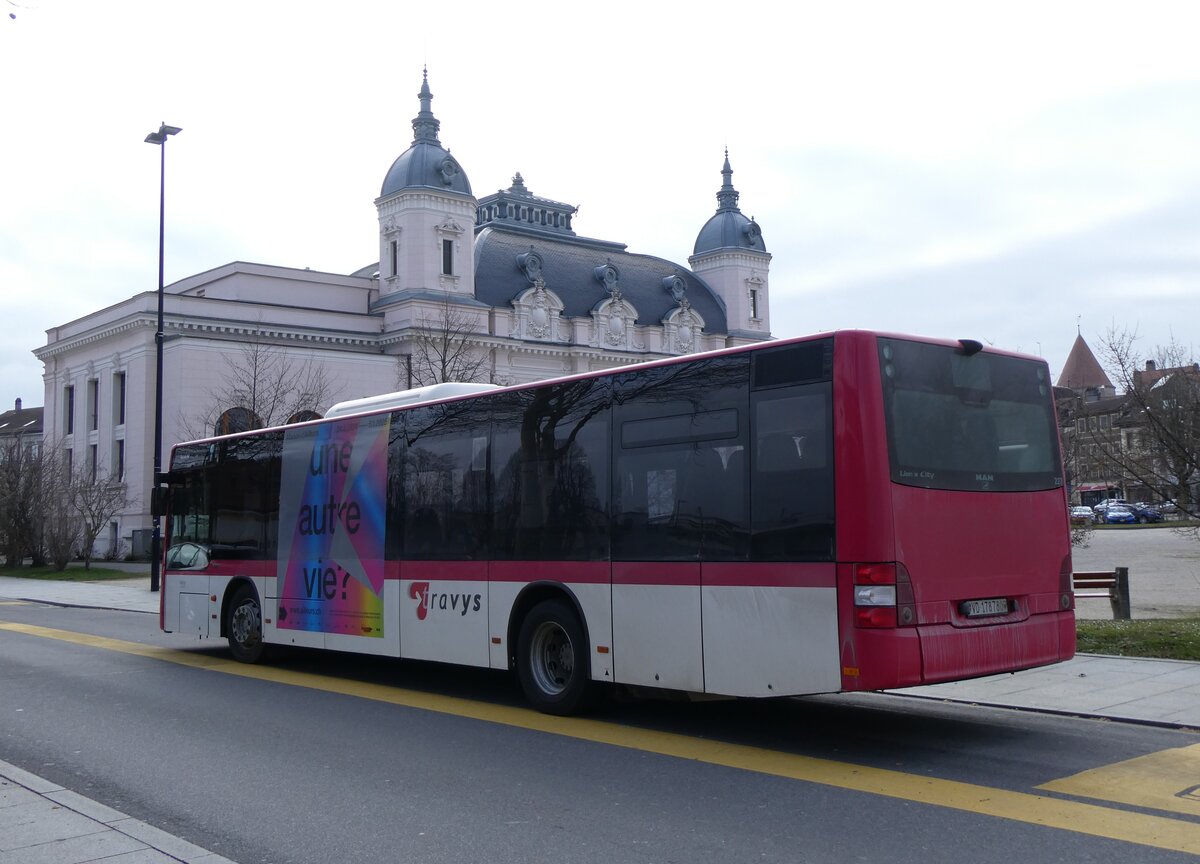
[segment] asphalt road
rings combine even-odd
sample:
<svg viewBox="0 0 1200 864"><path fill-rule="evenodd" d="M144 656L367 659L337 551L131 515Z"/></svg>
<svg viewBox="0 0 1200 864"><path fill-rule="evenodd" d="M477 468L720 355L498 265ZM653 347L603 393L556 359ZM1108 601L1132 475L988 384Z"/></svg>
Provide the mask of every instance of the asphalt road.
<svg viewBox="0 0 1200 864"><path fill-rule="evenodd" d="M1076 571L1111 570L1118 566L1129 567L1132 612L1133 618L1163 618L1200 616L1200 542L1194 530L1182 531L1167 527L1111 526L1091 531L1087 545L1073 549L1073 564ZM1077 603L1077 615L1081 618L1111 618L1111 610L1105 600L1090 600Z"/></svg>
<svg viewBox="0 0 1200 864"><path fill-rule="evenodd" d="M306 652L284 652L268 668L234 665L224 649L158 633L153 615L0 604L0 758L243 864L326 862L846 862L1191 861L1200 850L1200 804L1185 777L1200 774L1200 734L878 695L747 702L617 704L595 719L561 720L526 711L508 677L497 673ZM1187 775L1159 783L1162 759Z"/></svg>

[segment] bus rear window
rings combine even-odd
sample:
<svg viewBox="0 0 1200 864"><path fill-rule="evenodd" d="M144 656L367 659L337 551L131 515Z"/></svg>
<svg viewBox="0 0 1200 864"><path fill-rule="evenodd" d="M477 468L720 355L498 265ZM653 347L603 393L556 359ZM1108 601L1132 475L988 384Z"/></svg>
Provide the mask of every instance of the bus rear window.
<svg viewBox="0 0 1200 864"><path fill-rule="evenodd" d="M1047 367L1043 363L981 352L969 355L950 347L893 339L879 339L879 353L892 480L900 484L938 489L982 491L1031 491L1062 487L1062 474L1055 417Z"/></svg>

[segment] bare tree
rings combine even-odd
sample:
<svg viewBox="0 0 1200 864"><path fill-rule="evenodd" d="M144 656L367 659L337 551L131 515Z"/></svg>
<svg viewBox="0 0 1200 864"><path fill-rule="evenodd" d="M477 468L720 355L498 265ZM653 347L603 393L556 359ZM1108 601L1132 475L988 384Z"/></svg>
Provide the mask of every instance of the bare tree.
<svg viewBox="0 0 1200 864"><path fill-rule="evenodd" d="M79 548L82 535L82 522L73 504L72 487L73 472L65 451L58 443L45 442L39 463L37 500L34 509L39 521L36 542L44 557L59 571L64 570Z"/></svg>
<svg viewBox="0 0 1200 864"><path fill-rule="evenodd" d="M312 419L325 409L335 385L325 366L314 357L296 358L281 346L259 339L242 344L239 352L223 357L226 367L221 383L209 392L207 401L198 413L182 418L182 430L187 437L194 438L282 425L295 419Z"/></svg>
<svg viewBox="0 0 1200 864"><path fill-rule="evenodd" d="M40 437L35 441L19 439L7 441L0 452L0 544L8 567L18 567L27 557L36 568L45 565L48 555L46 536L47 521L54 504L67 502L64 456L61 447L50 441L43 442Z"/></svg>
<svg viewBox="0 0 1200 864"><path fill-rule="evenodd" d="M70 479L69 496L71 510L78 516L80 549L85 569L89 569L94 552L94 545L102 530L108 525L115 515L126 509L129 504L128 487L120 480L103 471L94 472L86 466L81 465L76 467Z"/></svg>
<svg viewBox="0 0 1200 864"><path fill-rule="evenodd" d="M1122 424L1126 429L1121 437L1109 436L1101 453L1128 478L1173 500L1180 511L1193 517L1200 516L1194 488L1200 479L1200 366L1186 349L1175 342L1156 348L1153 358L1144 362L1136 349L1136 332L1113 328L1102 343L1105 362L1126 397Z"/></svg>
<svg viewBox="0 0 1200 864"><path fill-rule="evenodd" d="M36 503L40 457L34 448L27 446L27 442L17 438L4 442L0 455L0 546L3 550L6 567L18 567L29 552L31 530L37 521Z"/></svg>
<svg viewBox="0 0 1200 864"><path fill-rule="evenodd" d="M467 383L485 381L490 375L490 352L475 341L478 330L475 317L465 307L452 303L448 295L435 311L423 313L413 333L411 353L399 357L398 386L403 389L447 382Z"/></svg>
<svg viewBox="0 0 1200 864"><path fill-rule="evenodd" d="M81 524L76 513L72 512L65 498L59 498L51 502L46 511L46 519L43 526L43 535L46 552L49 561L57 571L65 570L78 548L81 537Z"/></svg>

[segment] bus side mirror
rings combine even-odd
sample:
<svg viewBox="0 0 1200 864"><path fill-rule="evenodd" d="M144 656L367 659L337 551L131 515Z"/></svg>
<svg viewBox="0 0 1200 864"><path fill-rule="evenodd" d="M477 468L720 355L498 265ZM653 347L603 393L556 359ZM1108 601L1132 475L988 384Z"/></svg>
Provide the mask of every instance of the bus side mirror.
<svg viewBox="0 0 1200 864"><path fill-rule="evenodd" d="M164 516L166 512L166 506L168 501L169 487L155 486L151 491L151 515L156 518Z"/></svg>

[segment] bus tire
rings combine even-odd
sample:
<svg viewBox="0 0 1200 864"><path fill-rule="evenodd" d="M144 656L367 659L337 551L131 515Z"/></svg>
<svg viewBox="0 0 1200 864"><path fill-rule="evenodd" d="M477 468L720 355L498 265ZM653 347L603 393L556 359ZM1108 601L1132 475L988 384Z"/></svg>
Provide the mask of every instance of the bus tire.
<svg viewBox="0 0 1200 864"><path fill-rule="evenodd" d="M551 598L536 605L523 620L518 636L517 671L521 686L528 700L537 710L554 715L570 715L587 708L592 685L583 629L575 612L565 601Z"/></svg>
<svg viewBox="0 0 1200 864"><path fill-rule="evenodd" d="M261 661L264 654L264 645L262 635L262 616L260 603L252 586L243 583L236 591L228 607L225 625L225 630L230 650L234 658L240 662L253 664Z"/></svg>

